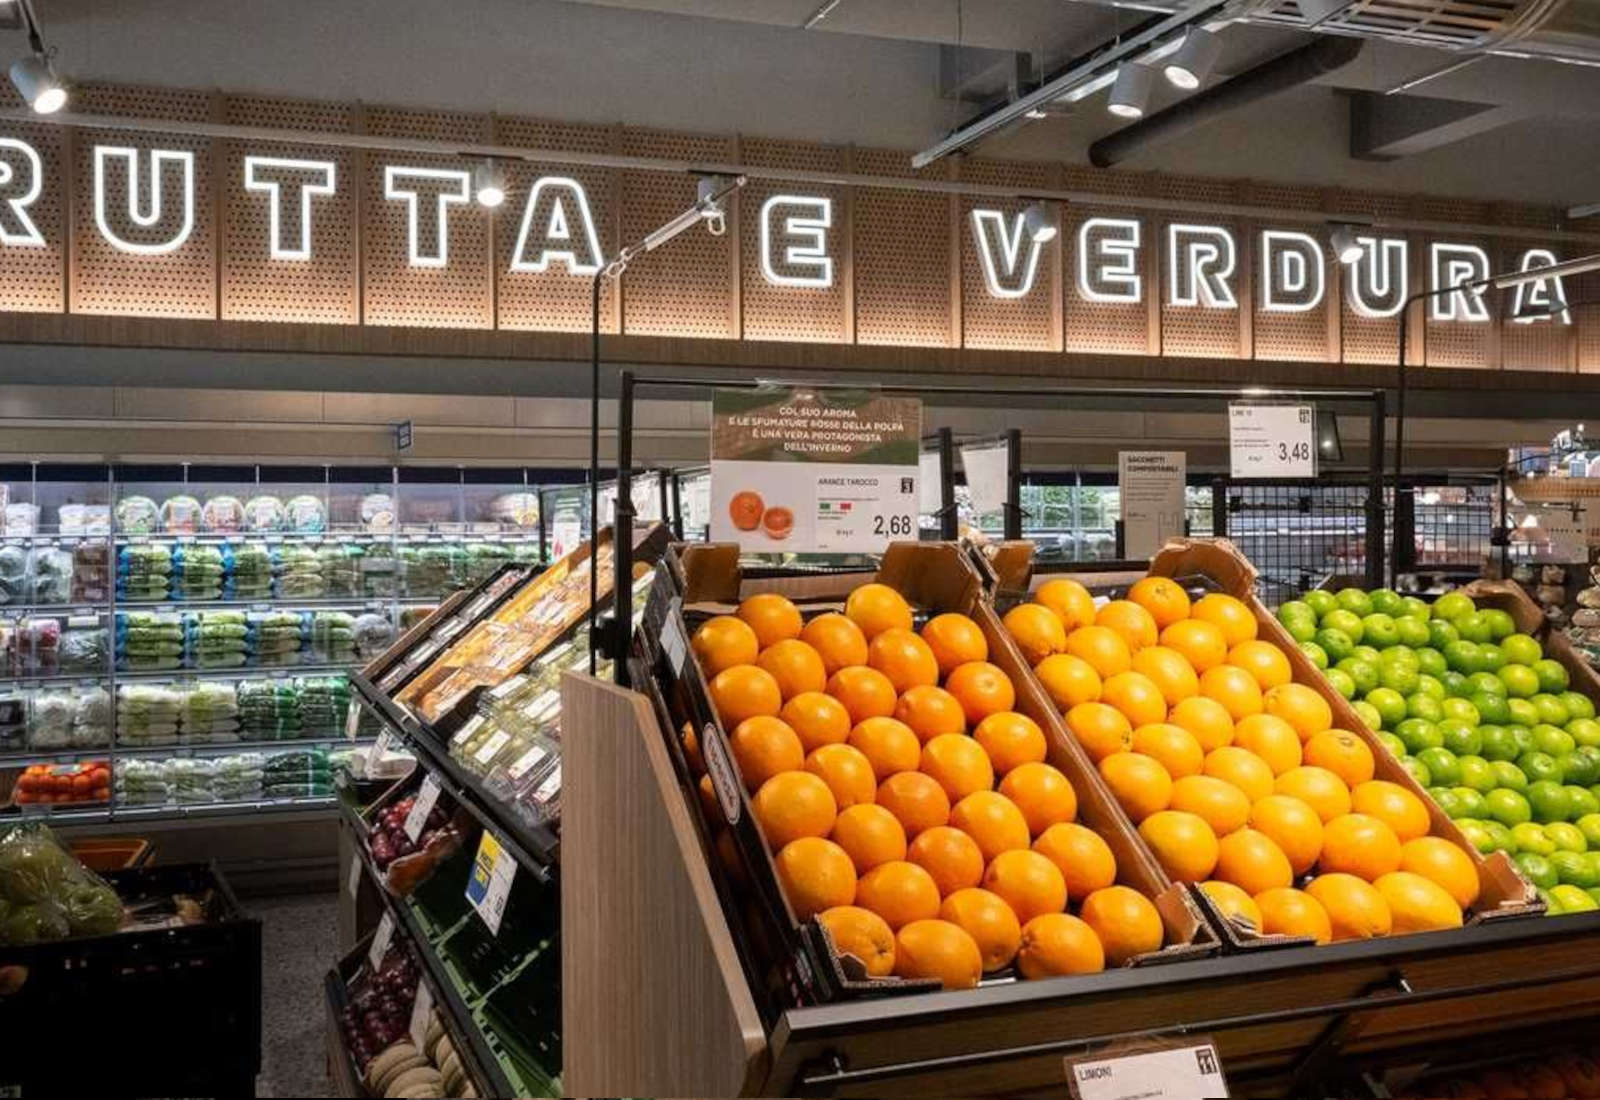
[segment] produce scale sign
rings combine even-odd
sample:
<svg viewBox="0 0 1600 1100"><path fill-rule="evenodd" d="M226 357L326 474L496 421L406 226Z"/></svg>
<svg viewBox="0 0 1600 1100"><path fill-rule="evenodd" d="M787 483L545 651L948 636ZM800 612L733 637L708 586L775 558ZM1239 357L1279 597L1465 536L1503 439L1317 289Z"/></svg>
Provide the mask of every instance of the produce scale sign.
<svg viewBox="0 0 1600 1100"><path fill-rule="evenodd" d="M868 553L882 551L890 541L917 538L921 403L918 399L890 396L874 391L767 386L756 389L714 391L711 451L711 536L714 541L733 541L749 552Z"/></svg>

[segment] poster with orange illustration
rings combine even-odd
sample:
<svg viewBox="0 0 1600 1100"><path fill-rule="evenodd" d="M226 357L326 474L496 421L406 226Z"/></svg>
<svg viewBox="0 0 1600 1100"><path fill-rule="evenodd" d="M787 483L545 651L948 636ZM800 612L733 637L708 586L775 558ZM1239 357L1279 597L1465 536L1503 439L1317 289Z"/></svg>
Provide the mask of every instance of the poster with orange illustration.
<svg viewBox="0 0 1600 1100"><path fill-rule="evenodd" d="M921 401L869 390L766 386L753 389L714 390L710 461L710 536L713 541L733 541L751 553L869 553L882 551L891 541L917 538Z"/></svg>

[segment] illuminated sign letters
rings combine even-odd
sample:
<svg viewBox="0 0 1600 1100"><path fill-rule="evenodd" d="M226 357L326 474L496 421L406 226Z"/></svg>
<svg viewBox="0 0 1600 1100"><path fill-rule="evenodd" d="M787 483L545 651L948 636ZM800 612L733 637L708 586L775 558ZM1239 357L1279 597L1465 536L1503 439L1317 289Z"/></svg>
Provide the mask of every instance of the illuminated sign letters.
<svg viewBox="0 0 1600 1100"><path fill-rule="evenodd" d="M1348 301L1355 313L1368 318L1384 318L1400 313L1409 294L1408 244L1405 239L1362 236L1356 239L1362 250L1360 257L1347 268Z"/></svg>
<svg viewBox="0 0 1600 1100"><path fill-rule="evenodd" d="M40 195L43 185L43 170L41 158L36 150L25 142L10 138L0 138L0 244L13 246L42 247L47 243L26 210Z"/></svg>
<svg viewBox="0 0 1600 1100"><path fill-rule="evenodd" d="M1473 245L1445 243L1434 243L1431 247L1432 285L1434 289L1453 287L1451 292L1433 297L1430 302L1430 319L1438 321L1464 320L1474 322L1489 321L1489 314L1482 296L1482 288L1461 285L1486 281L1489 276L1489 260L1483 249Z"/></svg>
<svg viewBox="0 0 1600 1100"><path fill-rule="evenodd" d="M990 209L974 209L971 214L978 253L988 291L994 297L1008 299L1024 297L1032 290L1043 242L1027 238L1023 215L1020 211L1008 222L1002 211Z"/></svg>
<svg viewBox="0 0 1600 1100"><path fill-rule="evenodd" d="M1571 313L1566 307L1567 301L1562 278L1557 276L1543 278L1530 283L1516 285L1510 319L1517 323L1529 323L1559 317L1563 324L1572 324ZM1545 249L1529 249L1522 254L1518 270L1524 272L1554 265L1559 262L1554 253Z"/></svg>
<svg viewBox="0 0 1600 1100"><path fill-rule="evenodd" d="M1087 301L1138 303L1142 297L1143 287L1138 261L1142 225L1136 220L1104 217L1094 217L1085 221L1079 229L1076 263L1078 290Z"/></svg>
<svg viewBox="0 0 1600 1100"><path fill-rule="evenodd" d="M93 181L95 221L103 237L118 250L136 254L161 254L177 250L192 234L194 223L195 154L191 151L151 150L96 145L94 149Z"/></svg>
<svg viewBox="0 0 1600 1100"><path fill-rule="evenodd" d="M1305 312L1315 309L1322 302L1325 291L1324 255L1320 242L1304 232L1267 230L1261 234L1261 309L1266 312Z"/></svg>
<svg viewBox="0 0 1600 1100"><path fill-rule="evenodd" d="M764 202L759 212L760 258L763 275L772 284L802 287L825 288L833 286L833 260L827 255L827 231L832 227L832 202L830 198L787 195L774 195ZM773 225L781 216L781 228Z"/></svg>
<svg viewBox="0 0 1600 1100"><path fill-rule="evenodd" d="M563 262L570 274L584 276L596 275L603 263L603 256L585 190L577 180L566 177L543 177L536 181L525 205L510 268L515 271L544 272L556 261Z"/></svg>
<svg viewBox="0 0 1600 1100"><path fill-rule="evenodd" d="M1232 234L1223 227L1173 223L1168 228L1169 304L1176 306L1203 305L1210 308L1237 308L1237 301L1228 280L1233 276L1236 264L1236 246Z"/></svg>
<svg viewBox="0 0 1600 1100"><path fill-rule="evenodd" d="M394 201L405 201L407 205L409 261L413 267L445 267L448 262L449 206L466 204L470 189L470 174L465 171L397 166L391 165L384 168L385 198Z"/></svg>
<svg viewBox="0 0 1600 1100"><path fill-rule="evenodd" d="M244 162L244 185L247 191L267 193L269 206L269 244L271 258L275 260L311 260L312 196L332 196L336 189L336 164L326 161L311 161L247 155ZM283 201L285 190L292 196L287 204Z"/></svg>

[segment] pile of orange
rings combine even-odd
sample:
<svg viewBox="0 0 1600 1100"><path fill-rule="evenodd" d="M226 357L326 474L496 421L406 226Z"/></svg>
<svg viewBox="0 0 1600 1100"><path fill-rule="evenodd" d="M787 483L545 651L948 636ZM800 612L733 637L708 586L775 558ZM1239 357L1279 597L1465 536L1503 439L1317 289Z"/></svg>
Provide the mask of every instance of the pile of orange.
<svg viewBox="0 0 1600 1100"><path fill-rule="evenodd" d="M1174 880L1198 883L1225 916L1257 932L1314 937L1318 943L1459 926L1480 885L1474 863L1460 847L1429 834L1432 823L1424 803L1406 787L1374 778L1374 756L1363 737L1334 727L1331 707L1315 689L1293 682L1290 661L1273 643L1257 638L1257 619L1245 602L1216 592L1193 602L1181 584L1167 577L1149 576L1132 585L1125 597L1098 606L1084 586L1067 579L1050 580L1003 622L1144 841Z"/></svg>
<svg viewBox="0 0 1600 1100"><path fill-rule="evenodd" d="M870 975L940 979L947 988L971 988L983 974L1011 966L1027 979L1096 971L1163 946L1163 924L1148 898L1116 883L1115 859L1102 837L1077 822L1077 793L1065 775L1047 763L1047 736L1033 720L1013 710L1016 689L1004 671L988 661L989 645L980 626L964 614L938 614L917 631L912 608L897 591L873 582L851 592L843 613L823 613L805 621L791 601L773 594L751 595L733 614L706 621L692 640L758 822L774 853L779 881L798 920L819 919L840 951L858 957Z"/></svg>

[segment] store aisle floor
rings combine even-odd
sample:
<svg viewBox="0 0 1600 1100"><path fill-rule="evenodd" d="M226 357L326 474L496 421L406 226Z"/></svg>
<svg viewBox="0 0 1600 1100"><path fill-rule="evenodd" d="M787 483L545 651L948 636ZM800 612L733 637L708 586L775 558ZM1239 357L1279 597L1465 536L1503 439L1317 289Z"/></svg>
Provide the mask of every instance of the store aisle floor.
<svg viewBox="0 0 1600 1100"><path fill-rule="evenodd" d="M332 1084L327 1072L323 978L337 954L336 895L331 892L245 899L244 908L263 921L263 1066L256 1093L263 1097L308 1097L332 1095Z"/></svg>

